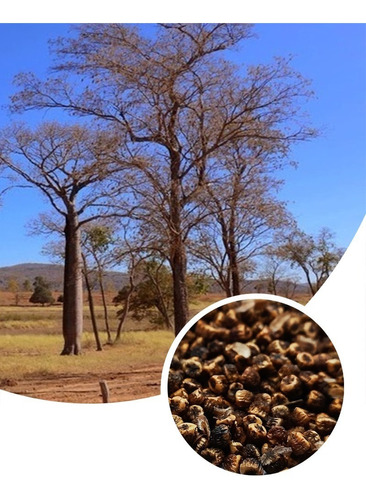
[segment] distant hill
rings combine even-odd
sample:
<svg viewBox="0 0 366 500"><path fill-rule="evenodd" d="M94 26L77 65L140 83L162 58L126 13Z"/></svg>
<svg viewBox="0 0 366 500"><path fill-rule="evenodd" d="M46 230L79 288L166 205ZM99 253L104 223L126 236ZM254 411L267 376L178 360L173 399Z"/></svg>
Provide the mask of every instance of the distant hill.
<svg viewBox="0 0 366 500"><path fill-rule="evenodd" d="M25 263L16 265L0 268L0 289L6 289L9 279L16 279L21 287L26 279L33 283L36 276L43 276L50 284L52 290L58 291L62 291L63 285L63 266L55 264ZM125 273L116 271L107 271L105 280L107 287L116 291L122 288L128 282L128 278ZM267 293L267 288L266 283L262 280L248 280L244 288L243 293ZM305 294L308 292L307 285L299 283L296 288L296 294ZM278 285L279 295L285 295L286 285L284 282ZM210 292L217 293L223 292L214 282L210 288Z"/></svg>
<svg viewBox="0 0 366 500"><path fill-rule="evenodd" d="M32 284L36 276L42 276L51 285L51 289L61 291L63 287L63 266L55 264L25 263L21 264L0 268L0 289L5 289L10 279L16 279L21 286L25 280L29 280ZM127 283L127 277L125 273L113 271L108 271L106 274L106 284L115 289L115 290L119 290L123 285Z"/></svg>

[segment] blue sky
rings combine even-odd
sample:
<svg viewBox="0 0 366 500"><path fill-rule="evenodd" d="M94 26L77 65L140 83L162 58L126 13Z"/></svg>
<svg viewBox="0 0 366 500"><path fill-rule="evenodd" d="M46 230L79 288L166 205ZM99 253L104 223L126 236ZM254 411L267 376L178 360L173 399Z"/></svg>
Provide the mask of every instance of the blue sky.
<svg viewBox="0 0 366 500"><path fill-rule="evenodd" d="M285 184L280 194L281 198L288 201L288 206L297 219L300 227L310 233L315 233L325 225L335 232L338 246L347 247L355 233L365 213L366 203L366 24L336 24L257 24L254 29L258 37L248 41L234 57L238 63L268 63L275 56L293 55L293 66L311 81L316 97L307 107L313 124L325 131L320 138L296 146L291 157L299 163L297 169L287 168L282 172ZM2 49L0 56L0 106L5 106L14 89L12 82L14 75L22 71L32 71L43 77L51 61L47 44L48 40L67 33L68 24L0 24L0 42ZM40 196L34 189L13 190L5 196L0 207L0 267L25 262L47 262L48 258L40 253L45 240L40 236L27 236L27 223L47 208ZM0 108L0 126L5 126L11 118L5 109ZM19 119L27 120L26 114Z"/></svg>

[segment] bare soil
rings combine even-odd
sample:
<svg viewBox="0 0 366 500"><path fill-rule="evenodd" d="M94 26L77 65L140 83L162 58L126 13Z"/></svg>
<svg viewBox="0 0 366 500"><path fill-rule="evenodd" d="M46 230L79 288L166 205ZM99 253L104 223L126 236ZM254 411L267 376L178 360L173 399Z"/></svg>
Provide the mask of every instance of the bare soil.
<svg viewBox="0 0 366 500"><path fill-rule="evenodd" d="M41 376L19 380L14 379L2 381L0 388L16 394L52 401L78 403L103 403L99 381L104 380L107 384L109 391L109 403L146 398L160 394L162 364L154 364L148 365L144 364L140 366L132 366L125 370L118 373L82 374L77 374L57 376Z"/></svg>

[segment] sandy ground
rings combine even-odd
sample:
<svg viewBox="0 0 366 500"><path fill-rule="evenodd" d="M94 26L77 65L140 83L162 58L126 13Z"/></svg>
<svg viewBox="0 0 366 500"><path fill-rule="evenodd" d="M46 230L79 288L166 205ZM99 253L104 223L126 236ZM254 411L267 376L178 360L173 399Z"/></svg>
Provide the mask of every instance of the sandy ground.
<svg viewBox="0 0 366 500"><path fill-rule="evenodd" d="M40 377L21 380L12 380L1 384L0 389L6 390L13 393L35 398L61 402L84 403L102 403L102 396L99 382L103 380L107 383L109 391L109 403L139 399L157 395L160 393L162 364L152 364L152 365L132 366L125 371L117 373L111 373L75 375L68 375L53 377Z"/></svg>

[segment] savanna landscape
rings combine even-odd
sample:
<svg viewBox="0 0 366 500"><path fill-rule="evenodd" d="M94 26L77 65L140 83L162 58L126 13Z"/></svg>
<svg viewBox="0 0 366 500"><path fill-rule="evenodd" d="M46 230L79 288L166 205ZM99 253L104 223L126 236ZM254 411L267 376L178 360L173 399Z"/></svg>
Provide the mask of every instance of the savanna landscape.
<svg viewBox="0 0 366 500"><path fill-rule="evenodd" d="M252 24L204 23L140 25L114 24L73 25L51 44L53 65L47 70L36 67L32 73L19 68L7 104L9 122L0 131L0 195L4 207L11 196L18 200L15 210L37 209L29 233L44 238L41 250L53 262L57 262L60 275L56 282L41 273L12 275L13 270L3 267L0 276L0 389L27 396L58 401L88 403L124 401L159 394L162 365L172 341L194 314L221 298L254 292L286 296L304 303L319 290L345 251L337 243L335 233L321 222L315 231L305 231L280 193L286 178L284 171L296 164L295 148L318 138L319 132L308 113L308 103L315 97L310 81L293 66L291 57L281 56L266 62L246 63L241 47L251 43L255 28ZM29 187L39 195L34 207L24 206L19 192ZM106 279L112 271L124 272L123 282L109 286ZM0 254L0 267L5 265Z"/></svg>

